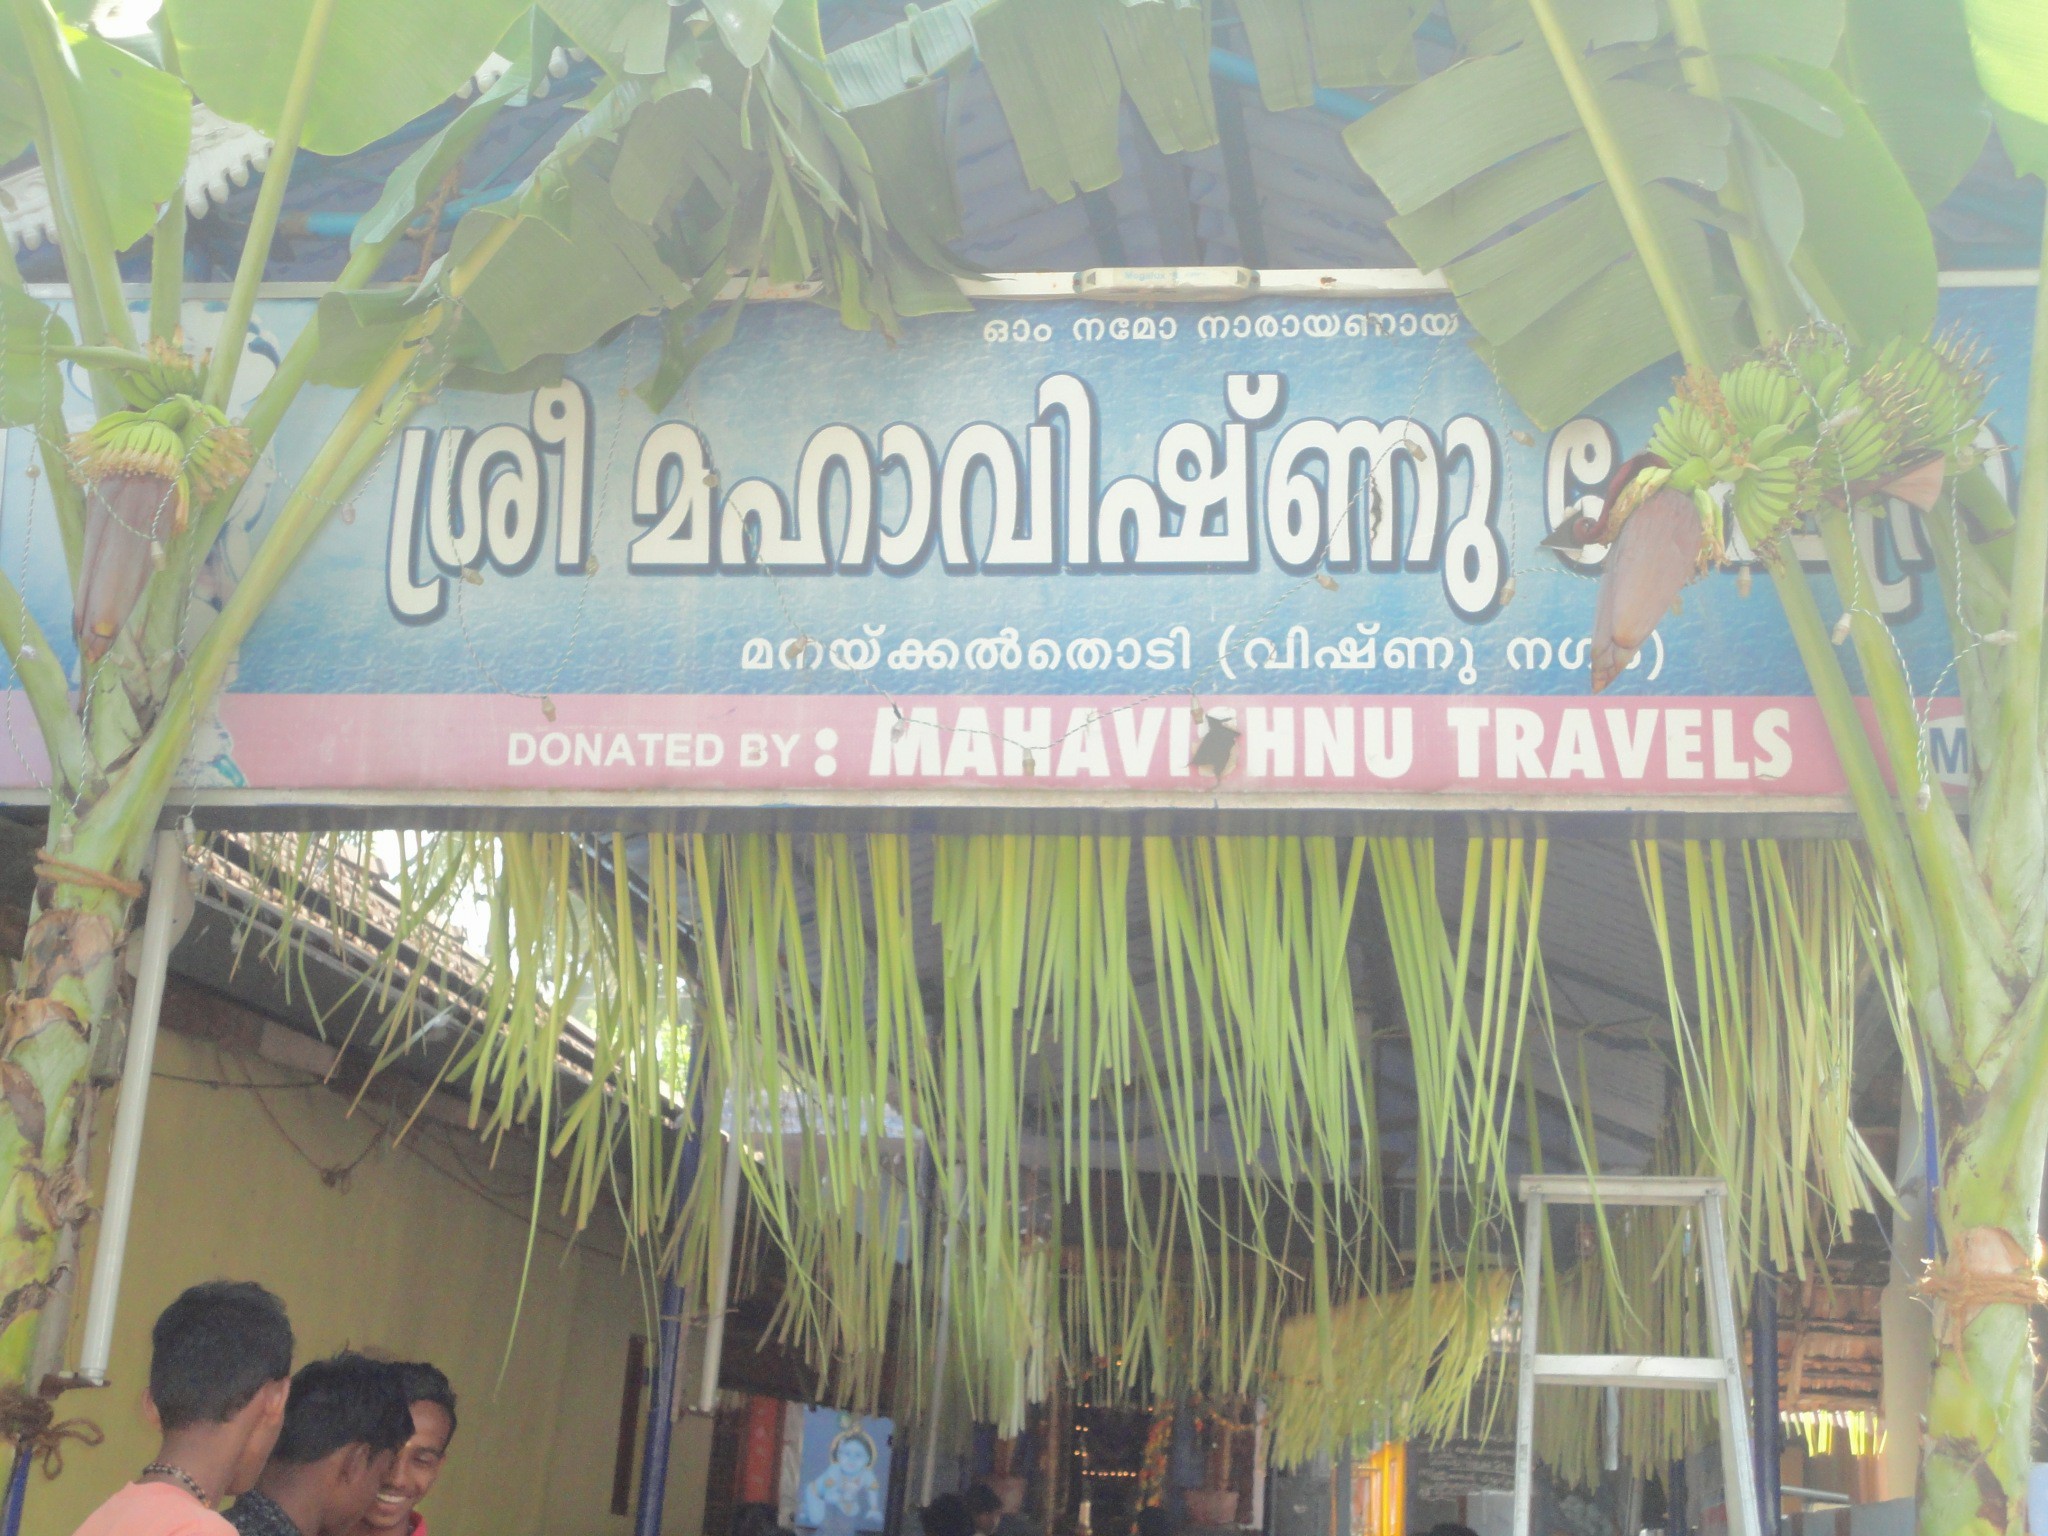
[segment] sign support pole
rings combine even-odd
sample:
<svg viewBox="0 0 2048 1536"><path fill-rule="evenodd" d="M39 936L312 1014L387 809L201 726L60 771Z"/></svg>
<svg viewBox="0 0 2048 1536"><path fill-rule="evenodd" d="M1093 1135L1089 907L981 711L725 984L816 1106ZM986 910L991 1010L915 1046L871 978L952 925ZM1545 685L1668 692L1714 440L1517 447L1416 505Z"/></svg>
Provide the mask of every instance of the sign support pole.
<svg viewBox="0 0 2048 1536"><path fill-rule="evenodd" d="M664 1278L659 1305L659 1332L654 1377L650 1391L641 1478L634 1524L634 1536L661 1536L667 1478L678 1401L687 1291L673 1268ZM701 1081L694 1102L693 1124L681 1151L673 1210L680 1214L695 1183L701 1152L702 1118L705 1097Z"/></svg>
<svg viewBox="0 0 2048 1536"><path fill-rule="evenodd" d="M736 1104L733 1130L726 1143L716 1243L712 1265L711 1290L706 1309L706 1326L698 1407L699 1413L710 1414L714 1409L721 1368L731 1268L735 1245L735 1234L742 1158L749 1154L740 1141L740 1118Z"/></svg>
<svg viewBox="0 0 2048 1536"><path fill-rule="evenodd" d="M184 876L184 848L177 832L160 832L156 839L137 980L112 1141L98 1252L90 1286L77 1374L82 1384L105 1385L133 1206L153 1060L176 907L175 893Z"/></svg>
<svg viewBox="0 0 2048 1536"><path fill-rule="evenodd" d="M919 1509L931 1502L934 1479L941 1406L946 1378L950 1332L950 1295L953 1260L953 1226L950 1208L946 1217L947 1223L935 1321L936 1331L931 1395L926 1410L926 1431L920 1473Z"/></svg>

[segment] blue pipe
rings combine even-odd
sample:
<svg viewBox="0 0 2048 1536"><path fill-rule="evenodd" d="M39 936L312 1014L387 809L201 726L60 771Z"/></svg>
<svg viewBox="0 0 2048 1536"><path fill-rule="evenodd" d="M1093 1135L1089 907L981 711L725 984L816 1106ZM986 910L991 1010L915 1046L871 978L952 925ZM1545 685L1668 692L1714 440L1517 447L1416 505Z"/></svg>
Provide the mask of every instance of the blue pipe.
<svg viewBox="0 0 2048 1536"><path fill-rule="evenodd" d="M1773 1536L1782 1528L1781 1468L1782 1432L1780 1416L1777 1275L1769 1266L1758 1270L1753 1286L1752 1343L1753 1453L1760 1533Z"/></svg>
<svg viewBox="0 0 2048 1536"><path fill-rule="evenodd" d="M307 234L327 238L350 238L365 214L359 212L315 211L298 215ZM520 183L501 183L452 200L443 207L440 224L444 228L451 226L471 209L505 197L517 189Z"/></svg>
<svg viewBox="0 0 2048 1536"><path fill-rule="evenodd" d="M1211 48L1210 65L1212 74L1231 83L1248 87L1257 87L1259 83L1257 68L1252 60L1220 48ZM1318 112L1348 123L1363 117L1371 108L1368 104L1337 91L1319 88L1313 92L1312 107Z"/></svg>
<svg viewBox="0 0 2048 1536"><path fill-rule="evenodd" d="M19 1536L29 1472L34 1458L28 1446L18 1447L6 1491L4 1509L0 1509L0 1536Z"/></svg>
<svg viewBox="0 0 2048 1536"><path fill-rule="evenodd" d="M664 1278L659 1303L659 1330L655 1372L650 1395L634 1527L635 1536L660 1536L673 1431L670 1413L681 1364L686 1289L672 1271ZM704 1097L700 1078L693 1125L681 1151L673 1207L678 1214L684 1208L696 1178L700 1159Z"/></svg>

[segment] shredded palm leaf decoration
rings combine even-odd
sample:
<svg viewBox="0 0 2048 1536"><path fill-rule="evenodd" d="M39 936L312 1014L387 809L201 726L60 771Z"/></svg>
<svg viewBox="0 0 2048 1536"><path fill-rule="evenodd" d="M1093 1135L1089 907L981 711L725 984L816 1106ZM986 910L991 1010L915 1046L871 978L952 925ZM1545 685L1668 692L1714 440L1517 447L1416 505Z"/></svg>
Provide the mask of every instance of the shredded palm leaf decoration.
<svg viewBox="0 0 2048 1536"><path fill-rule="evenodd" d="M332 835L244 844L291 917L268 937L272 960L299 968L314 937L367 957L351 1030L371 1030L380 1067L418 1048L424 1020L465 1022L441 1069L487 1137L525 1126L553 1153L563 1210L580 1224L608 1199L644 1258L707 1293L728 1159L745 1188L736 1295L780 1254L776 1333L817 1367L830 1401L874 1407L893 1347L889 1409L1020 1429L1033 1406L1072 1390L1093 1403L1266 1402L1276 1464L1389 1438L1441 1437L1490 1424L1513 1371L1517 1172L1542 1163L1535 1089L1563 1099L1579 1165L1599 1172L1585 1057L1555 1016L1539 942L1549 850L1544 839L1052 837L426 835L384 842L385 883L369 880L370 838ZM1744 1292L1761 1264L1803 1275L1850 1217L1890 1193L1849 1112L1857 1001L1874 996L1904 1037L1903 982L1883 898L1850 844L1643 843L1633 855L1669 992L1667 1125L1647 1171L1719 1175L1731 1187L1732 1249ZM1591 1212L1575 1245L1552 1236L1545 1347L1636 1352L1698 1351L1703 1306L1691 1233L1669 1213ZM1625 1395L1622 1451L1636 1466L1660 1466L1700 1438L1702 1405L1684 1394ZM1544 1456L1568 1479L1599 1476L1600 1404L1544 1413ZM1382 946L1395 996L1358 996L1364 946ZM465 903L481 914L466 950L448 926ZM685 1187L683 1147L696 1128L702 1161ZM940 1329L949 1341L940 1401L932 1401Z"/></svg>

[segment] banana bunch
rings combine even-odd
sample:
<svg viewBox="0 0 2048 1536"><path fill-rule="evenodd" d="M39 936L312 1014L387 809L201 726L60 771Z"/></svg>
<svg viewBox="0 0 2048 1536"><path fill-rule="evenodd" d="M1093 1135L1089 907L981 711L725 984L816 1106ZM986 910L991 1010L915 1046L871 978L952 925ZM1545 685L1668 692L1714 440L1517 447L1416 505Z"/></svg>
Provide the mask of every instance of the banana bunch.
<svg viewBox="0 0 2048 1536"><path fill-rule="evenodd" d="M1966 466L1975 459L1973 444L1986 385L1980 351L1964 338L1952 333L1929 344L1890 343L1879 355L1868 374L1867 388L1906 423L1905 457L1911 460L1940 453L1952 464Z"/></svg>
<svg viewBox="0 0 2048 1536"><path fill-rule="evenodd" d="M110 371L114 387L132 410L145 411L174 396L199 396L203 383L206 358L195 359L180 346L161 337L152 337L134 365Z"/></svg>
<svg viewBox="0 0 2048 1536"><path fill-rule="evenodd" d="M1702 517L1707 555L1718 557L1721 547L1720 488L1740 529L1752 546L1762 551L1824 496L1848 504L1883 492L1886 481L1937 456L1952 467L1969 459L1984 388L1978 356L1952 336L1929 343L1893 342L1862 366L1836 334L1808 328L1773 350L1717 375L1698 369L1689 374L1660 413L1647 449L1670 468L1662 483L1692 495Z"/></svg>
<svg viewBox="0 0 2048 1536"><path fill-rule="evenodd" d="M214 407L188 393L176 393L143 409L111 412L72 439L68 448L73 477L85 485L117 477L158 480L167 483L171 535L186 529L193 499L205 500L237 484L249 472L251 457L247 436Z"/></svg>

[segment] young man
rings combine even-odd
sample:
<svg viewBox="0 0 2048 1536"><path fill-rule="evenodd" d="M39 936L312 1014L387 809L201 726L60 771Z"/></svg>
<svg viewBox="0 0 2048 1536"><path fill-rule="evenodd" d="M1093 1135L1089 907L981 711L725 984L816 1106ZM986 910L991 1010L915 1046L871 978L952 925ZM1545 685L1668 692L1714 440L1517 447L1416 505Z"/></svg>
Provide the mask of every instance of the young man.
<svg viewBox="0 0 2048 1536"><path fill-rule="evenodd" d="M227 1517L240 1536L345 1536L366 1514L412 1430L405 1389L396 1367L356 1354L345 1353L304 1366L293 1379L282 1430L254 1489L238 1499Z"/></svg>
<svg viewBox="0 0 2048 1536"><path fill-rule="evenodd" d="M446 1375L429 1363L411 1362L394 1366L409 1401L411 1432L367 1513L348 1536L424 1536L426 1523L415 1507L437 1480L457 1425L456 1398Z"/></svg>
<svg viewBox="0 0 2048 1536"><path fill-rule="evenodd" d="M159 1316L152 1331L152 1360L145 1408L163 1435L158 1456L79 1527L76 1536L235 1536L232 1527L212 1510L219 1501L252 1487L281 1430L288 1393L294 1338L283 1304L265 1288L249 1282L213 1282L189 1288Z"/></svg>

